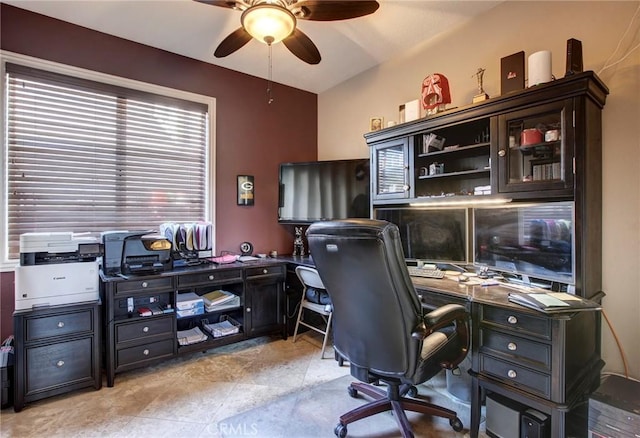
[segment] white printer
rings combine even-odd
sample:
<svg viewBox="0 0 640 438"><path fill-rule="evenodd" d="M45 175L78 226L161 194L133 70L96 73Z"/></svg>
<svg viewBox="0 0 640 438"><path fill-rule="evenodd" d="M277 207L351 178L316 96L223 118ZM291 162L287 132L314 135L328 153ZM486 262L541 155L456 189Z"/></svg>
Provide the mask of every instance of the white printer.
<svg viewBox="0 0 640 438"><path fill-rule="evenodd" d="M99 300L99 263L97 259L102 255L102 247L97 238L76 235L71 232L53 232L49 233L25 233L20 236L20 265L15 268L15 310L30 309L34 307L67 304Z"/></svg>

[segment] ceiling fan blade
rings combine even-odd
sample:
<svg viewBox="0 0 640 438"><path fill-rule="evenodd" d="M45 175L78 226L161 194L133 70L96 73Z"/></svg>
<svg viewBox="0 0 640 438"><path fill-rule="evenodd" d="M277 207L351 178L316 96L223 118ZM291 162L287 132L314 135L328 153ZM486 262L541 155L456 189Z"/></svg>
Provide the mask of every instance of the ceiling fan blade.
<svg viewBox="0 0 640 438"><path fill-rule="evenodd" d="M225 57L233 53L242 47L249 42L252 38L250 34L242 27L240 27L229 35L219 44L214 53L214 57L220 58Z"/></svg>
<svg viewBox="0 0 640 438"><path fill-rule="evenodd" d="M317 48L308 36L298 29L296 28L292 34L292 35L282 41L287 48L297 57L303 61L312 64L318 64L321 60L321 56Z"/></svg>
<svg viewBox="0 0 640 438"><path fill-rule="evenodd" d="M301 13L296 15L297 18L316 21L329 21L349 19L368 15L376 11L380 7L377 1L362 0L342 1L301 0L291 6L292 12L299 8L301 9Z"/></svg>
<svg viewBox="0 0 640 438"><path fill-rule="evenodd" d="M237 5L235 4L238 2L231 0L194 0L194 1L209 5L235 9Z"/></svg>

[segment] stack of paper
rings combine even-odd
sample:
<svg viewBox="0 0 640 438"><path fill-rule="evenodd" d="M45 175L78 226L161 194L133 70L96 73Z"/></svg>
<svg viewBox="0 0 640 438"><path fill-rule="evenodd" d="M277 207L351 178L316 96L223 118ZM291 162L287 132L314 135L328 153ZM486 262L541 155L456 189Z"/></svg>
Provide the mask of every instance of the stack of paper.
<svg viewBox="0 0 640 438"><path fill-rule="evenodd" d="M188 345L193 344L204 341L208 339L206 335L201 331L199 327L195 327L188 330L178 331L177 334L178 341L180 345Z"/></svg>
<svg viewBox="0 0 640 438"><path fill-rule="evenodd" d="M600 310L601 306L596 302L579 297L571 294L560 292L534 293L525 293L511 292L508 297L509 301L546 313L571 312L589 310Z"/></svg>
<svg viewBox="0 0 640 438"><path fill-rule="evenodd" d="M240 297L230 292L222 290L214 290L203 295L202 298L204 302L207 313L208 312L216 311L232 307L236 307L240 305Z"/></svg>

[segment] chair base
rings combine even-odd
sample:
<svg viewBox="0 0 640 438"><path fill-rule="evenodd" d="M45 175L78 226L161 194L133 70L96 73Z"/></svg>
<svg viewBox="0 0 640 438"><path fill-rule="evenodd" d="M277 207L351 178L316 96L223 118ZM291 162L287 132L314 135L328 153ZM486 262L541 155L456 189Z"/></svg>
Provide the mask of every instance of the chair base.
<svg viewBox="0 0 640 438"><path fill-rule="evenodd" d="M358 391L375 399L368 403L340 416L340 421L334 430L337 437L344 438L347 433L347 425L364 418L383 412L392 411L404 438L413 438L414 434L405 412L406 411L416 412L449 419L449 423L455 431L460 431L464 428L461 421L457 416L457 412L420 400L411 399L400 395L415 391L415 387L387 382L388 386L387 391L366 383L355 382L350 384L348 390L351 397L356 397Z"/></svg>

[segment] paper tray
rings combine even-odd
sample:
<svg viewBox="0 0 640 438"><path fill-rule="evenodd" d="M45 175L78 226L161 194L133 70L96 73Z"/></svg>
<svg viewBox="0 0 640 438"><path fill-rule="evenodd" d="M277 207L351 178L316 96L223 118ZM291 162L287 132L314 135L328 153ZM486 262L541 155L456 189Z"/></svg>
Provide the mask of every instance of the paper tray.
<svg viewBox="0 0 640 438"><path fill-rule="evenodd" d="M226 315L220 316L220 321L216 323L209 323L206 319L202 321L202 325L204 330L215 338L222 337L239 333L241 329L241 324L230 317Z"/></svg>

